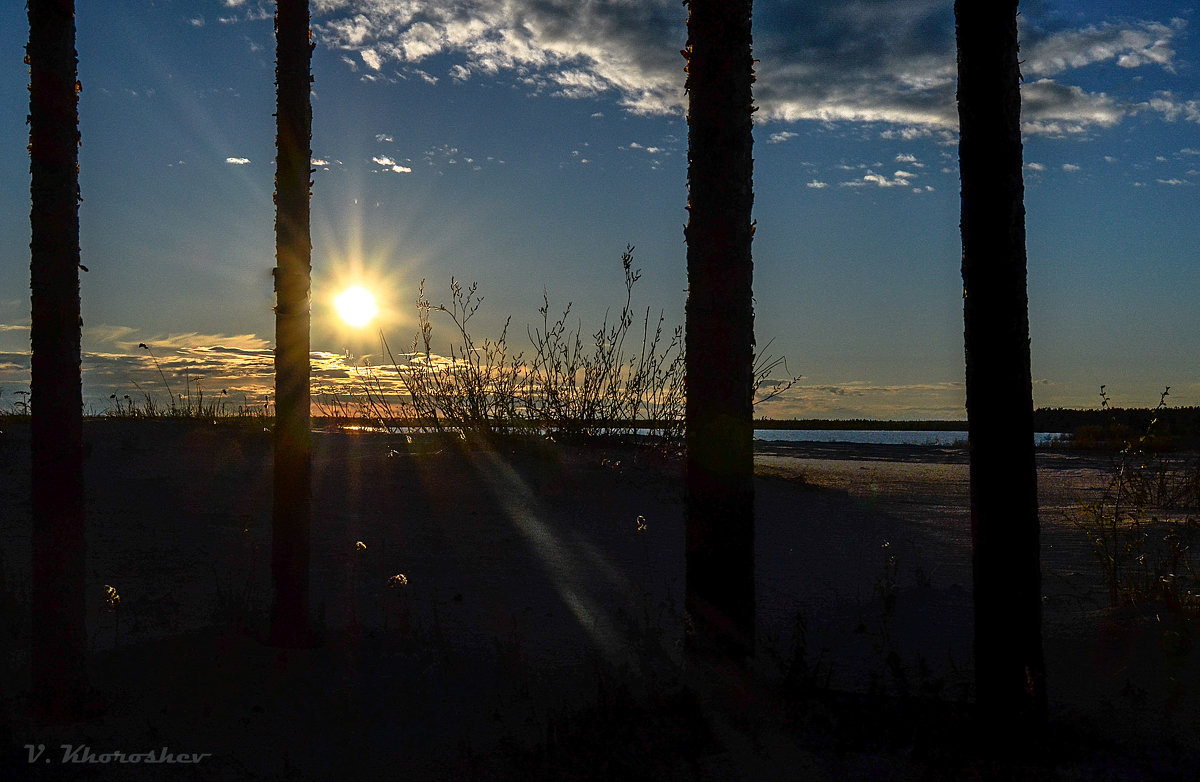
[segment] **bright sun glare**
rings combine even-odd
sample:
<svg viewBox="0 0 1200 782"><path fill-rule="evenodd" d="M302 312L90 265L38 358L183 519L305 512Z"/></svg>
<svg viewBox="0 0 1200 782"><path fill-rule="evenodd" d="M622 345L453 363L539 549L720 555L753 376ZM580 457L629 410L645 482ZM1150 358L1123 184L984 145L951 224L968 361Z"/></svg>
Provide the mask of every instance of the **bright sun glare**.
<svg viewBox="0 0 1200 782"><path fill-rule="evenodd" d="M378 309L373 295L362 286L354 286L343 291L335 300L335 305L339 314L345 322L354 327L363 327L377 315Z"/></svg>

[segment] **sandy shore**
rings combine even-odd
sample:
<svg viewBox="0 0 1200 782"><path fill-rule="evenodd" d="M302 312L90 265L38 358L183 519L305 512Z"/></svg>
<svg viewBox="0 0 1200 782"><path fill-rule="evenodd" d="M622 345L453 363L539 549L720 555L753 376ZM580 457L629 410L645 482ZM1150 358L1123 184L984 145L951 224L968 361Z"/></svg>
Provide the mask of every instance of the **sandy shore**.
<svg viewBox="0 0 1200 782"><path fill-rule="evenodd" d="M27 431L11 425L0 437L3 568L3 696L11 770L54 778L164 778L130 766L94 768L28 763L23 745L88 744L98 750L140 752L160 747L213 755L179 778L327 778L352 768L360 778L455 779L526 778L538 753L580 709L595 711L628 675L648 690L682 675L683 518L678 461L623 449L551 447L492 451L407 446L400 436L336 432L314 435L313 611L326 641L317 649L283 652L259 644L269 594L270 436L261 430L155 422L99 421L88 424L89 626L93 681L110 704L102 719L65 729L34 726L22 715L27 679L29 529ZM796 628L803 625L805 670L816 683L842 690L929 693L950 701L969 695L971 654L970 543L965 452L952 448L761 443L757 457L757 566L760 630L756 680L768 692L797 658ZM1039 457L1048 676L1054 719L1103 727L1114 740L1141 745L1200 737L1195 660L1166 647L1156 617L1106 612L1103 580L1085 539L1067 515L1102 489L1106 477L1102 460L1049 452ZM798 749L794 738L745 740L744 731L702 708L709 719L704 747L666 749L652 778L763 778L762 769L805 768L796 778L853 778L863 760ZM121 594L121 611L106 611L105 584ZM650 746L674 748L670 732ZM670 759L696 756L682 771ZM400 573L407 586L388 585Z"/></svg>

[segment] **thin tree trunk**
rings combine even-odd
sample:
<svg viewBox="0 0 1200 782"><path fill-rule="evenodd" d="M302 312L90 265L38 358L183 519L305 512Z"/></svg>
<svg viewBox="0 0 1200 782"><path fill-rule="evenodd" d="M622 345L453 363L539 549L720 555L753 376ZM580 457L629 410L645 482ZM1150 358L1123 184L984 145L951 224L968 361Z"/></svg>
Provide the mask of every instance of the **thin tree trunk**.
<svg viewBox="0 0 1200 782"><path fill-rule="evenodd" d="M27 6L30 32L26 58L30 69L31 245L32 356L31 360L32 466L32 631L31 666L34 707L40 718L50 721L70 721L81 717L87 689L85 586L85 526L83 477L79 266L78 91L73 0L30 0Z"/></svg>
<svg viewBox="0 0 1200 782"><path fill-rule="evenodd" d="M309 211L311 143L310 65L312 48L307 0L278 0L276 20L277 52L277 150L276 203L277 265L275 269L276 311L276 420L274 432L274 499L272 568L275 592L271 618L271 642L280 646L302 646L310 640L308 620L311 504L310 367L310 300L311 252Z"/></svg>
<svg viewBox="0 0 1200 782"><path fill-rule="evenodd" d="M975 609L975 665L978 708L988 734L1001 737L1043 720L1046 706L1041 626L1040 560L1028 311L1016 1L984 2L955 2L958 54L965 345Z"/></svg>
<svg viewBox="0 0 1200 782"><path fill-rule="evenodd" d="M686 442L687 456L686 605L698 647L737 660L753 655L755 636L754 527L752 385L754 340L752 292L751 211L753 202L751 0L690 0L688 21L689 159L689 219L686 230L689 289L686 316Z"/></svg>

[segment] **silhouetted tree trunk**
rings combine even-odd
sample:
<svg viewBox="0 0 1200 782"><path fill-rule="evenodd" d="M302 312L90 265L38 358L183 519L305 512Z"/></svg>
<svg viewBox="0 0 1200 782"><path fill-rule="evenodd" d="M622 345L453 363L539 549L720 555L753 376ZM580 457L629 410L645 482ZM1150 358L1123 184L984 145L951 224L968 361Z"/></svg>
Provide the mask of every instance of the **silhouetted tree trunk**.
<svg viewBox="0 0 1200 782"><path fill-rule="evenodd" d="M272 568L275 592L271 618L271 643L282 646L302 646L308 641L309 574L311 506L310 368L310 294L311 252L309 211L311 144L310 64L312 47L307 0L279 0L275 22L277 42L277 142L276 209L277 265L275 269L276 313L276 420L274 432L274 500Z"/></svg>
<svg viewBox="0 0 1200 782"><path fill-rule="evenodd" d="M32 355L31 359L32 467L32 631L31 664L34 707L41 720L68 721L81 717L87 688L85 609L85 528L83 475L79 266L78 91L73 0L29 0L27 7L30 30L26 59L30 69L31 245Z"/></svg>
<svg viewBox="0 0 1200 782"><path fill-rule="evenodd" d="M687 87L689 92L689 218L686 230L689 289L686 316L686 443L687 455L686 608L694 626L697 646L736 660L753 654L755 637L753 442L752 406L754 346L752 288L752 105L751 0L693 0L689 3Z"/></svg>
<svg viewBox="0 0 1200 782"><path fill-rule="evenodd" d="M975 611L975 656L977 700L983 722L1000 736L1043 719L1046 707L1042 643L1039 532L1034 446L1023 188L1016 0L1001 2L959 2L955 3L958 56L965 344Z"/></svg>

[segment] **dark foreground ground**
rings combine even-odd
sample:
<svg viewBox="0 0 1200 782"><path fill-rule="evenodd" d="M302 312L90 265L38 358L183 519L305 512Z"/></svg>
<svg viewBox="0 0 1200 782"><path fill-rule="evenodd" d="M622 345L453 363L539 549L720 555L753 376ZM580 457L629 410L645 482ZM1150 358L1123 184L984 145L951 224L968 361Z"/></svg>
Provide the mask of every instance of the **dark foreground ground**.
<svg viewBox="0 0 1200 782"><path fill-rule="evenodd" d="M313 649L282 651L261 644L269 595L271 437L261 430L164 422L97 421L88 425L90 675L103 713L79 726L38 726L27 717L29 561L28 439L21 426L1 426L0 703L1 779L969 779L984 776L1062 779L1192 779L1200 765L1200 652L1196 630L1155 611L1111 611L1087 542L1066 518L1104 483L1104 463L1060 452L1041 456L1046 633L1052 720L1040 752L993 769L971 749L971 605L965 455L954 448L761 445L757 486L759 654L749 676L687 664L682 658L683 517L677 460L618 446L461 448L379 434L334 432L315 434L313 614L323 642ZM205 754L196 764L131 765L111 753ZM106 610L106 585L122 596L119 611Z"/></svg>

